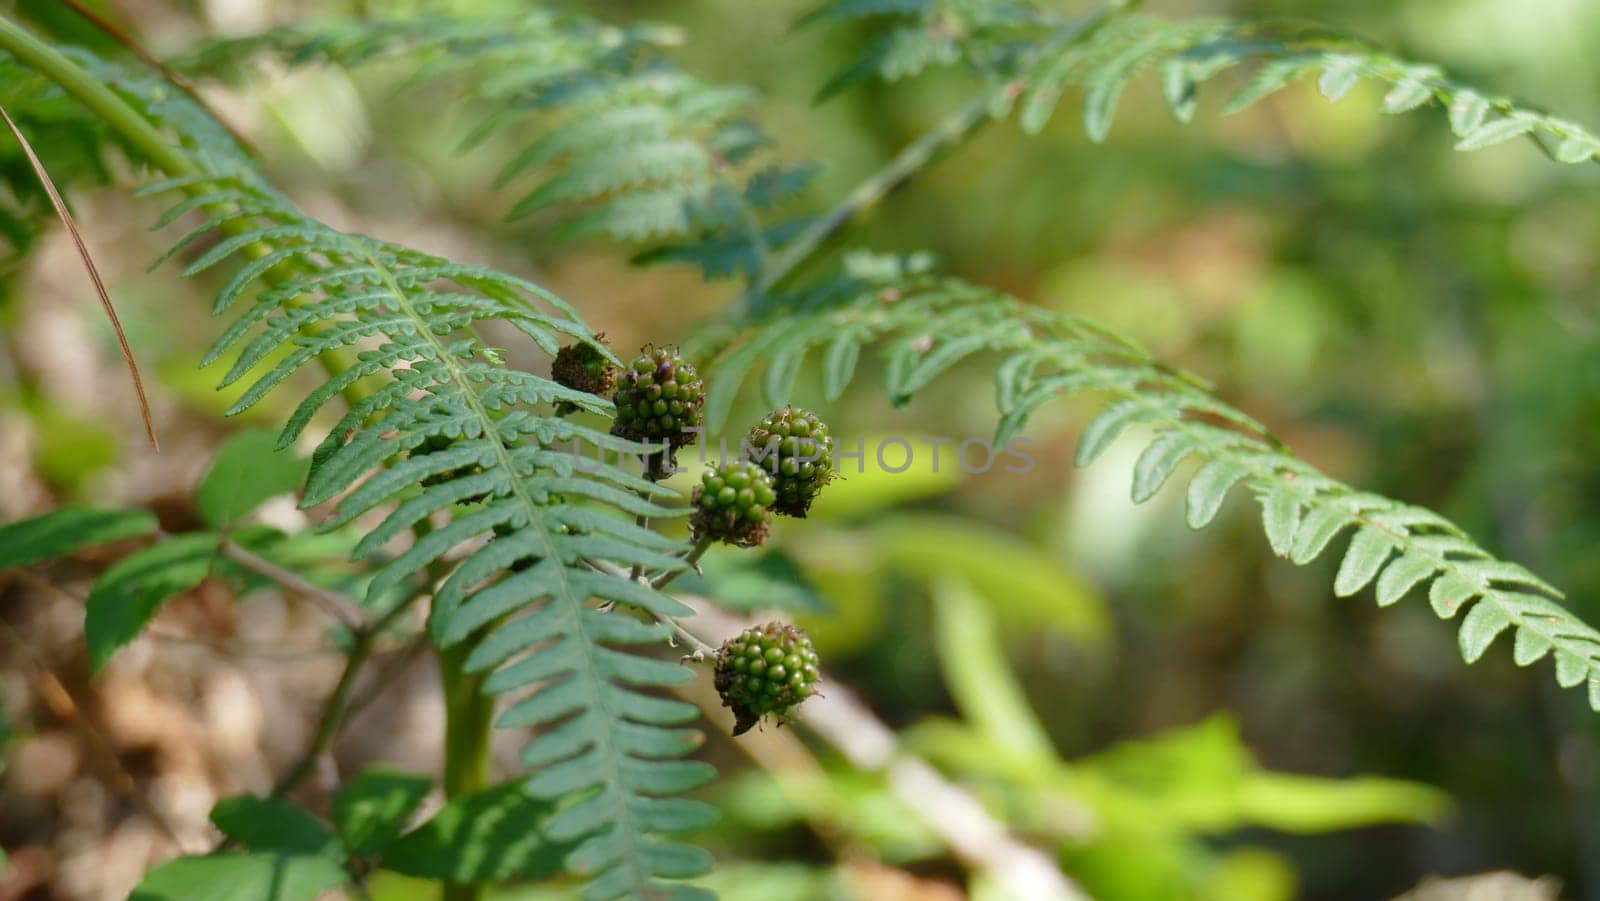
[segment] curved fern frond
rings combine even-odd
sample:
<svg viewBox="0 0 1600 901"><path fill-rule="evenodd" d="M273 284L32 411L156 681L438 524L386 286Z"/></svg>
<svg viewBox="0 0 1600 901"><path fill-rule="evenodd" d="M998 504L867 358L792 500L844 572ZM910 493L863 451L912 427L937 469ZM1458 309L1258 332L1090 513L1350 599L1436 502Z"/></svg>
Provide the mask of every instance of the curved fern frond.
<svg viewBox="0 0 1600 901"><path fill-rule="evenodd" d="M793 221L762 224L763 215L805 188L814 170L763 162L760 153L772 143L749 116L757 95L743 86L706 84L670 64L655 52L676 34L659 26L614 27L578 17L535 12L508 16L426 16L397 19L299 23L249 38L218 42L182 65L193 71L227 72L253 54L272 52L291 62L323 61L349 67L402 58L415 68L407 85L444 82L458 85L475 105L490 112L465 140L469 146L520 125L537 134L499 173L500 184L533 178L534 184L510 210L511 219L546 211L559 218L558 236L604 235L627 243L668 241L641 257L647 261L676 261L697 264L708 277L758 274L771 248L803 223Z"/></svg>
<svg viewBox="0 0 1600 901"><path fill-rule="evenodd" d="M891 82L918 73L927 62L964 60L988 75L1017 79L1026 89L1019 105L1021 126L1031 134L1045 127L1067 88L1083 90L1082 119L1086 134L1097 143L1108 135L1122 91L1132 80L1149 71L1158 71L1168 105L1177 119L1188 123L1197 109L1199 87L1230 70L1253 67L1247 82L1224 103L1223 114L1236 113L1314 73L1321 93L1336 102L1365 79L1384 85L1381 112L1393 115L1436 104L1446 110L1458 151L1477 150L1527 135L1553 160L1565 163L1587 162L1600 155L1600 138L1576 123L1448 77L1439 66L1402 60L1361 39L1324 26L1296 21L1174 20L1108 11L1103 25L1085 33L1084 40L1053 41L1067 22L1016 4L983 0L907 0L903 2L840 0L801 21L878 20L885 35L835 83L841 87L872 76Z"/></svg>
<svg viewBox="0 0 1600 901"><path fill-rule="evenodd" d="M1560 593L1520 565L1496 559L1438 513L1343 485L1294 456L1259 423L1215 397L1201 380L1158 363L1138 346L1087 320L1040 309L989 289L946 278L906 275L873 281L837 282L761 316L713 363L707 425L718 428L741 385L766 364L762 380L768 404L785 403L809 355L819 353L824 394L836 399L852 379L863 350L879 347L889 395L898 404L967 358L984 353L1000 357L995 382L1000 419L996 444L1009 443L1039 406L1062 395L1086 391L1106 399L1104 409L1084 430L1075 461L1087 466L1130 426L1142 425L1156 432L1135 463L1132 500L1147 501L1191 457L1201 463L1187 485L1187 523L1198 530L1213 519L1230 489L1241 484L1260 502L1265 532L1275 553L1303 565L1319 557L1341 533L1354 530L1333 583L1336 595L1349 596L1374 583L1378 604L1387 607L1424 584L1434 612L1448 620L1465 610L1458 632L1463 659L1475 662L1502 631L1514 633L1514 660L1524 667L1548 655L1554 658L1556 680L1564 687L1587 685L1590 705L1600 712L1600 634L1555 602Z"/></svg>
<svg viewBox="0 0 1600 901"><path fill-rule="evenodd" d="M658 696L658 690L693 678L688 668L637 651L666 641L674 618L693 611L626 573L629 567L681 568L681 545L636 524L636 518L678 515L660 502L668 492L604 457L647 450L556 415L557 403L609 417L610 402L507 367L473 329L482 320L502 321L549 354L570 338L609 353L569 304L529 281L329 227L303 214L267 184L221 130L183 96L102 63L96 71L152 117L175 126L196 162L197 173L149 185L144 195L181 194L159 223L200 215L204 223L180 238L173 252L194 254L183 273L191 276L239 263L216 299L216 312L236 315L206 358L234 360L222 383L250 382L232 413L249 408L328 354L356 354L301 400L279 438L280 447L298 440L330 399L361 381L376 382L319 443L302 503L336 502L329 529L381 511L354 553L376 565L367 603L378 604L390 588L419 574L448 571L435 591L428 629L436 644L448 648L472 639L468 669L488 673L486 691L517 696L499 722L506 727L540 727L524 756L537 771L525 783L529 794L562 802L543 827L550 838L574 844L567 868L590 879L586 897L707 896L674 880L701 874L711 863L703 850L662 838L703 826L712 816L705 804L669 797L701 785L713 772L707 764L680 759L700 742L694 706ZM382 556L390 541L412 530L420 537L397 554Z"/></svg>
<svg viewBox="0 0 1600 901"><path fill-rule="evenodd" d="M890 83L912 78L933 69L962 65L987 74L1005 74L1015 69L1020 59L1052 29L1065 25L1066 21L1029 3L1006 0L836 0L800 18L797 27L864 21L873 22L881 31L863 55L829 80L818 93L818 99L827 99L874 77Z"/></svg>
<svg viewBox="0 0 1600 901"><path fill-rule="evenodd" d="M1435 103L1446 110L1458 151L1476 150L1528 135L1554 160L1565 163L1587 162L1600 155L1600 139L1582 126L1450 78L1438 66L1401 60L1361 40L1320 26L1293 22L1170 21L1142 16L1117 20L1089 41L1041 62L1033 71L1021 108L1022 125L1032 132L1044 127L1064 87L1077 86L1084 90L1083 124L1091 139L1102 140L1108 131L1121 92L1126 84L1145 70L1159 69L1167 102L1179 121L1188 121L1194 114L1199 86L1227 71L1256 62L1250 80L1225 103L1224 114L1242 110L1314 72L1319 90L1330 100L1339 101L1364 79L1384 85L1381 112L1395 115Z"/></svg>

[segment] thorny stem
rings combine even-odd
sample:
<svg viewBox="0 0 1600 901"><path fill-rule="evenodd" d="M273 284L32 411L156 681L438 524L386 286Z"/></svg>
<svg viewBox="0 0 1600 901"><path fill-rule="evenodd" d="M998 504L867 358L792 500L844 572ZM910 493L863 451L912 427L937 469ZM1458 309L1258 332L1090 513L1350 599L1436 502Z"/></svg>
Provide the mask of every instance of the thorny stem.
<svg viewBox="0 0 1600 901"><path fill-rule="evenodd" d="M415 597L396 604L392 609L370 624L355 630L342 673L324 704L316 728L306 748L291 767L279 778L272 791L273 796L282 797L293 791L310 775L318 760L328 752L341 729L351 706L351 694L376 642L383 632L409 610Z"/></svg>

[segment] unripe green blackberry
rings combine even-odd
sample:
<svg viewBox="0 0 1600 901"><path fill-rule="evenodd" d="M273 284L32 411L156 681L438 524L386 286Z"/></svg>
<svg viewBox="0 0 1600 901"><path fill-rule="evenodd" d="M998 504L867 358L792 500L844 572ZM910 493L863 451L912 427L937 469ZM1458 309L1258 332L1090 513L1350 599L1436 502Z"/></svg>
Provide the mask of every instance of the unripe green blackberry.
<svg viewBox="0 0 1600 901"><path fill-rule="evenodd" d="M695 511L690 520L691 532L696 541L707 539L742 547L756 546L764 542L769 528L770 510L777 497L770 476L757 465L749 461L739 460L710 467L703 473L701 485L697 486L693 495Z"/></svg>
<svg viewBox="0 0 1600 901"><path fill-rule="evenodd" d="M605 396L613 390L616 380L616 369L598 348L589 343L579 342L561 348L552 363L551 378L560 385L590 394ZM604 343L604 334L596 335L596 340Z"/></svg>
<svg viewBox="0 0 1600 901"><path fill-rule="evenodd" d="M613 398L618 413L611 434L630 440L668 445L664 460L653 461L649 475L654 478L662 478L673 469L674 450L694 441L696 435L689 430L701 425L704 402L704 385L694 366L682 359L673 347L647 348L641 356L633 361L620 377Z"/></svg>
<svg viewBox="0 0 1600 901"><path fill-rule="evenodd" d="M751 628L723 643L718 652L715 664L715 685L724 703L735 715L734 736L747 731L765 716L771 714L782 724L791 709L815 693L819 675L819 658L808 636L799 627L773 622Z"/></svg>
<svg viewBox="0 0 1600 901"><path fill-rule="evenodd" d="M804 518L815 497L834 475L832 445L827 426L814 413L801 409L787 406L770 413L750 430L746 437L746 452L772 476L778 497L773 509L780 514Z"/></svg>

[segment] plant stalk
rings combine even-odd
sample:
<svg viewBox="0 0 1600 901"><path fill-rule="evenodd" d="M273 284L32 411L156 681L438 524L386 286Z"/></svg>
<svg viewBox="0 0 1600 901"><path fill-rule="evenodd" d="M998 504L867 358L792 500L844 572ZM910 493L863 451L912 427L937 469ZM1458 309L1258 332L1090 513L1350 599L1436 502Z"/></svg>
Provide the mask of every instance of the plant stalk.
<svg viewBox="0 0 1600 901"><path fill-rule="evenodd" d="M981 93L913 141L789 243L771 264L763 267L746 301L758 301L809 259L823 245L865 211L914 177L919 171L966 142L988 124L1008 113L1014 100L1026 87L1020 75ZM1065 24L1043 47L1051 49L1080 42L1103 26L1113 15L1137 8L1144 0L1113 0L1107 4Z"/></svg>
<svg viewBox="0 0 1600 901"><path fill-rule="evenodd" d="M884 166L861 183L828 212L785 246L783 252L763 272L752 293L758 298L768 293L860 214L876 204L934 160L963 143L996 117L998 111L1004 108L1004 93L1018 91L1016 83L1009 82L997 92L986 92L955 111L903 149Z"/></svg>
<svg viewBox="0 0 1600 901"><path fill-rule="evenodd" d="M183 178L205 175L207 171L179 145L173 143L148 119L114 91L65 55L4 16L0 16L0 51L7 52L49 79L92 112L149 163L170 177ZM319 360L331 378L349 368L350 364L343 355L332 350L319 354ZM240 234L251 226L247 220L229 219L218 227L224 234ZM284 263L265 274L264 279L273 284L282 283L293 268ZM347 387L342 394L349 403L356 404L367 392L360 382ZM268 247L258 243L242 249L244 254L256 259L268 252ZM196 195L205 190L204 185L190 184L182 189ZM311 335L308 325L301 332Z"/></svg>
<svg viewBox="0 0 1600 901"><path fill-rule="evenodd" d="M486 790L491 784L490 738L495 707L493 698L484 693L484 675L465 672L464 664L476 641L468 640L437 653L444 697L446 718L443 777L443 790L448 799ZM480 901L483 887L474 884L448 883L441 888L442 901Z"/></svg>

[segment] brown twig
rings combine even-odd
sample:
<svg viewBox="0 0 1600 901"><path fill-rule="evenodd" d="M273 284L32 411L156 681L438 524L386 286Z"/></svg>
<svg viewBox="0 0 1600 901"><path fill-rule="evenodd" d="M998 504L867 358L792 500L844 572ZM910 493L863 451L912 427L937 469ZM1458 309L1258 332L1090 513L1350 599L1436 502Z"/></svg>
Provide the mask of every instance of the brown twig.
<svg viewBox="0 0 1600 901"><path fill-rule="evenodd" d="M63 199L51 177L25 136L2 106L0 116L23 151L41 185L45 191L58 218L66 228L92 282L104 311L109 319L119 344L133 383L148 439L153 447L159 452L159 445L149 405L138 366L122 326L93 259Z"/></svg>
<svg viewBox="0 0 1600 901"><path fill-rule="evenodd" d="M220 549L222 556L248 570L269 579L287 592L300 596L314 603L352 632L360 632L367 624L366 617L357 604L343 594L317 586L296 573L278 565L230 540L226 540Z"/></svg>
<svg viewBox="0 0 1600 901"><path fill-rule="evenodd" d="M146 65L154 69L170 84L185 95L228 132L235 142L253 156L257 155L252 146L241 133L211 107L186 80L148 52L134 39L108 20L85 6L78 0L58 0L95 28L109 37Z"/></svg>
<svg viewBox="0 0 1600 901"><path fill-rule="evenodd" d="M411 607L415 597L400 603L370 625L355 629L353 642L347 654L345 665L336 684L325 701L312 737L301 754L276 782L272 790L272 796L281 797L293 791L310 775L317 762L328 752L352 709L351 698L357 679L369 658L378 636Z"/></svg>

